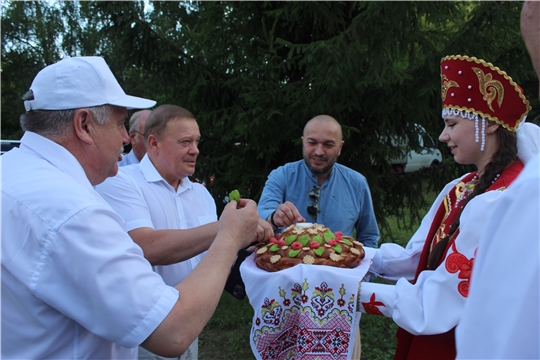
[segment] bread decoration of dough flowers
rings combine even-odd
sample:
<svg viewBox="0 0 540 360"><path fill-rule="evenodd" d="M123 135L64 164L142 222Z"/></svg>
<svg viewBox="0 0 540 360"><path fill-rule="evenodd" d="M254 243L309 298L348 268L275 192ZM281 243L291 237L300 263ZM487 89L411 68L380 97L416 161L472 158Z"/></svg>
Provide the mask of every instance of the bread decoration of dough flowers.
<svg viewBox="0 0 540 360"><path fill-rule="evenodd" d="M258 267L268 271L278 271L301 263L309 265L325 265L346 268L356 267L365 256L363 245L351 237L343 235L341 231L334 232L320 224L298 224L290 226L277 236L270 238L269 242L259 245L254 259Z"/></svg>

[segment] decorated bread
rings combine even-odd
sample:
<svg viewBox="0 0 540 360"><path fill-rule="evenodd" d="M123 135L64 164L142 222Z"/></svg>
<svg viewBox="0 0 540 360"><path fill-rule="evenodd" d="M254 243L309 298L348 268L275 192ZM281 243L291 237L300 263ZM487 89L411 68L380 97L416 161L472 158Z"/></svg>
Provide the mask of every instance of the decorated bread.
<svg viewBox="0 0 540 360"><path fill-rule="evenodd" d="M359 265L365 254L362 244L351 237L342 235L340 231L334 232L320 224L297 224L290 226L277 236L270 239L268 243L259 244L255 254L255 263L260 268L272 272L286 269L301 263L311 265L325 265L342 268L353 268Z"/></svg>

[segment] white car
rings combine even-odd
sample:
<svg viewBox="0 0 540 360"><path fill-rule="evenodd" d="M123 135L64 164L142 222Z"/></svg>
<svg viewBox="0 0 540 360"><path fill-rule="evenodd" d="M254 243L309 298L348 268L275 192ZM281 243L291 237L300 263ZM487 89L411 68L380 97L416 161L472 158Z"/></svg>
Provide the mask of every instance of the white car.
<svg viewBox="0 0 540 360"><path fill-rule="evenodd" d="M435 142L422 126L417 124L415 125L418 130L418 143L420 147L420 151L410 150L402 156L391 160L390 163L392 166L395 173L403 173L412 172L420 169L426 167L438 165L442 162L442 155ZM396 138L396 139L392 141L397 146L405 147L408 141Z"/></svg>

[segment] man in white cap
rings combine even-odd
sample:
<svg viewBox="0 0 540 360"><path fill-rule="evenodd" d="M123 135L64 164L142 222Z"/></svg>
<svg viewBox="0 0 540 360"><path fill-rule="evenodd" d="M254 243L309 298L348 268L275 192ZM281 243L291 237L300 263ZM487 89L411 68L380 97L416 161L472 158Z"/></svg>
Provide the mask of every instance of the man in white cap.
<svg viewBox="0 0 540 360"><path fill-rule="evenodd" d="M179 284L173 287L165 284L126 232L124 222L93 188L117 172L121 148L129 140L124 124L128 108L146 108L155 105L153 101L126 95L103 59L99 57L73 57L47 67L38 73L25 97L26 114L21 116L21 125L25 131L20 147L1 157L2 177L2 290L1 294L2 358L33 359L41 358L60 359L136 359L138 345L163 356L176 356L184 352L204 327L218 304L228 273L239 249L248 245L257 230L258 218L255 202L248 200L233 201L225 207L218 225L218 233L206 255L194 271Z"/></svg>
<svg viewBox="0 0 540 360"><path fill-rule="evenodd" d="M138 164L142 159L146 153L146 148L144 140L144 130L147 118L151 112L150 110L141 110L132 114L129 123L129 134L131 147L132 147L130 152L122 157L122 160L117 164L120 166L132 165L133 164Z"/></svg>

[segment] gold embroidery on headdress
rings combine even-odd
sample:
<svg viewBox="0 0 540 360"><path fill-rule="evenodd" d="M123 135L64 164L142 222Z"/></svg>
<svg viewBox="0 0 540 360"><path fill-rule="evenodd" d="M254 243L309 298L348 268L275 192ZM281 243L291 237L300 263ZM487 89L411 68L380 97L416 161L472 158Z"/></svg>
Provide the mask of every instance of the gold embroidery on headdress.
<svg viewBox="0 0 540 360"><path fill-rule="evenodd" d="M497 102L500 109L504 96L504 88L501 82L497 80L492 80L492 74L488 73L487 76L480 68L473 67L472 69L476 74L478 78L480 87L480 92L484 95L483 98L487 103L491 111L495 111L492 106L492 102L497 95Z"/></svg>
<svg viewBox="0 0 540 360"><path fill-rule="evenodd" d="M442 82L441 86L442 100L443 102L446 98L448 89L451 87L459 87L458 83L456 81L450 80L450 82L446 76L447 75L442 75Z"/></svg>

